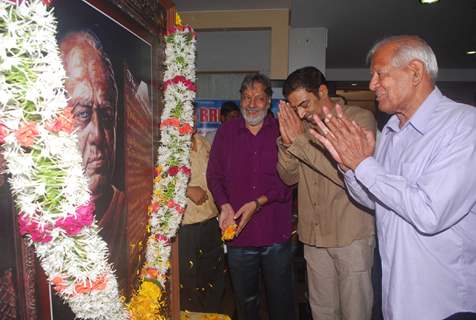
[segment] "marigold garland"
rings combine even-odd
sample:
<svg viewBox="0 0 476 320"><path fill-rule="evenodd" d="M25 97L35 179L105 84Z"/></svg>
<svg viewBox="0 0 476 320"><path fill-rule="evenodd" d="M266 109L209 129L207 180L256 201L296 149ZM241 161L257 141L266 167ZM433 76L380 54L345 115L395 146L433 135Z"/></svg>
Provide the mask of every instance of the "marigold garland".
<svg viewBox="0 0 476 320"><path fill-rule="evenodd" d="M20 210L18 218L20 231L35 248L36 254L50 282L59 295L68 303L79 319L126 319L130 316L119 298L117 283L107 258L108 254L107 245L98 234L98 227L93 216L94 206L91 202L86 178L81 167L81 156L77 147L77 137L73 132L72 112L67 108L64 86L64 73L56 42L56 22L52 13L41 0L24 1L18 6L0 2L0 141L7 164L7 172L11 174L10 182L17 206Z"/></svg>
<svg viewBox="0 0 476 320"><path fill-rule="evenodd" d="M160 124L161 136L155 173L153 194L149 209L149 225L150 235L147 242L145 263L141 273L141 284L137 293L131 300L129 307L133 319L162 319L165 315L166 303L166 296L157 293L164 291L170 265L171 240L176 234L186 207L186 190L191 171L189 160L193 127L193 103L196 91L195 80L195 34L191 27L179 25L171 29L165 34L166 54L164 81L164 98L165 102Z"/></svg>

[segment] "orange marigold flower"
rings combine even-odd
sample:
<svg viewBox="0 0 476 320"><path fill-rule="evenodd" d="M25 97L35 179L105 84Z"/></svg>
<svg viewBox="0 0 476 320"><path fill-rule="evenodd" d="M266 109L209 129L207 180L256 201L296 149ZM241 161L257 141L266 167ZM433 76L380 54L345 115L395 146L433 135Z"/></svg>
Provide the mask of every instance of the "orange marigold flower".
<svg viewBox="0 0 476 320"><path fill-rule="evenodd" d="M160 208L160 204L154 201L155 202L152 202L149 206L149 213L155 212Z"/></svg>
<svg viewBox="0 0 476 320"><path fill-rule="evenodd" d="M166 126L180 127L180 120L176 118L168 118L164 120L161 123L160 127L162 128Z"/></svg>
<svg viewBox="0 0 476 320"><path fill-rule="evenodd" d="M66 288L66 284L65 284L60 276L55 276L57 277L53 278L52 282L56 291L58 292L62 292Z"/></svg>
<svg viewBox="0 0 476 320"><path fill-rule="evenodd" d="M191 126L187 123L186 123L182 125L181 125L179 129L179 133L182 135L187 134L192 134L193 130L193 127Z"/></svg>
<svg viewBox="0 0 476 320"><path fill-rule="evenodd" d="M61 114L55 119L50 122L46 125L46 129L52 132L59 133L57 132L63 131L67 133L71 133L74 129L74 124L73 120L72 107L68 107L64 109L62 114Z"/></svg>
<svg viewBox="0 0 476 320"><path fill-rule="evenodd" d="M90 281L85 284L83 283L79 283L75 285L75 291L78 293L88 293L94 290L103 290L106 286L107 280L106 282L106 278L104 275L100 276L93 282Z"/></svg>
<svg viewBox="0 0 476 320"><path fill-rule="evenodd" d="M160 176L162 171L162 166L158 165L160 166L155 167L155 176Z"/></svg>
<svg viewBox="0 0 476 320"><path fill-rule="evenodd" d="M19 144L24 147L31 147L33 144L34 140L38 135L39 134L35 122L31 122L27 123L23 123L25 124L19 128L15 133L15 136Z"/></svg>
<svg viewBox="0 0 476 320"><path fill-rule="evenodd" d="M231 240L236 236L237 224L233 224L231 225L230 225L223 231L222 236L222 240L225 241Z"/></svg>
<svg viewBox="0 0 476 320"><path fill-rule="evenodd" d="M146 272L147 276L148 276L153 279L156 279L158 277L158 273L157 269L151 268L147 268Z"/></svg>

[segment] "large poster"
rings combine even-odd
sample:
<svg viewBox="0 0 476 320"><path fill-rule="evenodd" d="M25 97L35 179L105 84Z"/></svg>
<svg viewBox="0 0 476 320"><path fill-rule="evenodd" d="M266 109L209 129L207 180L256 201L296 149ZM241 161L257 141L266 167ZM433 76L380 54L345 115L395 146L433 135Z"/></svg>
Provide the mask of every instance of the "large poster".
<svg viewBox="0 0 476 320"><path fill-rule="evenodd" d="M110 252L110 261L115 269L121 294L128 299L133 291L141 261L142 248L146 238L147 206L152 189L154 159L153 148L154 112L151 104L152 72L152 44L110 16L84 1L56 1L54 5L58 23L58 41L67 77L65 83L77 128L80 150L83 160L83 167L89 180L89 186L96 205L96 219L101 228L100 234L107 244ZM74 319L74 316L62 302L51 292L52 306L51 314L53 319Z"/></svg>

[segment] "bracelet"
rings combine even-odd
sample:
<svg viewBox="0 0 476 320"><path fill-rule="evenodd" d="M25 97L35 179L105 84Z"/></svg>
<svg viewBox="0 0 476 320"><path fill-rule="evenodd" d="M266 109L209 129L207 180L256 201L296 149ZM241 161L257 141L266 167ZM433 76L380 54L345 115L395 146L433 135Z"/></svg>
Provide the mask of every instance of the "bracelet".
<svg viewBox="0 0 476 320"><path fill-rule="evenodd" d="M257 199L254 200L256 207L255 212L258 212L261 207L261 205Z"/></svg>

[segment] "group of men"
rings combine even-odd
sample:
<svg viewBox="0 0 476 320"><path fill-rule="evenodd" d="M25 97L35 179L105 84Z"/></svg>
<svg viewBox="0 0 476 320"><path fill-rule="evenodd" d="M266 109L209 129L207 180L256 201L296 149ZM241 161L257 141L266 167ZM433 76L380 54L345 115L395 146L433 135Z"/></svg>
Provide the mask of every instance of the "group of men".
<svg viewBox="0 0 476 320"><path fill-rule="evenodd" d="M338 104L331 98L325 76L314 67L305 67L290 73L283 86L284 100L280 102L278 120L269 114L272 93L270 80L260 73L248 76L242 81L240 107L242 116L224 123L217 132L210 150L205 183L219 210L217 228L223 231L230 225L237 224L237 236L228 243L228 262L239 319L260 319L260 303L259 276L263 276L269 319L296 319L292 269L291 222L291 187L298 185L298 236L304 244L310 304L313 319L370 319L372 315L373 291L371 276L374 253L376 227L382 264L382 312L385 319L442 319L467 315L468 319L476 314L476 180L471 168L476 162L476 111L474 107L457 103L445 97L435 85L438 68L435 55L427 43L417 36L397 36L382 40L371 49L369 56L371 73L370 90L375 93L380 110L391 115L376 144L376 125L373 113L358 107Z"/></svg>
<svg viewBox="0 0 476 320"><path fill-rule="evenodd" d="M224 254L219 232L236 223L238 235L227 243L227 258L239 320L260 319L260 301L259 278L262 273L270 319L296 320L292 265L292 187L298 186L298 236L304 244L310 305L314 319L370 319L373 302L371 275L376 225L382 265L382 311L385 319L442 319L462 313L476 313L476 177L472 169L476 162L476 108L447 99L435 85L438 68L434 53L425 41L415 36L398 36L385 39L375 45L369 53L371 75L370 88L375 94L381 111L392 115L376 141L376 124L372 113L357 107L336 104L329 95L329 89L324 75L314 67L305 67L290 74L283 86L284 100L280 102L278 120L269 114L272 92L270 80L262 74L248 75L241 84L240 115L222 123L211 145L203 138L194 133L191 154L192 174L187 193L189 202L180 234L181 302L183 309L194 311L220 311L224 286ZM85 171L89 178L92 196L99 202L97 216L104 235L114 254L118 246L124 246L124 214L113 213L123 208L124 195L111 185L114 162L115 131L114 127L117 90L110 62L92 34L76 33L65 38L61 45L67 78L66 84L78 129L78 135Z"/></svg>

